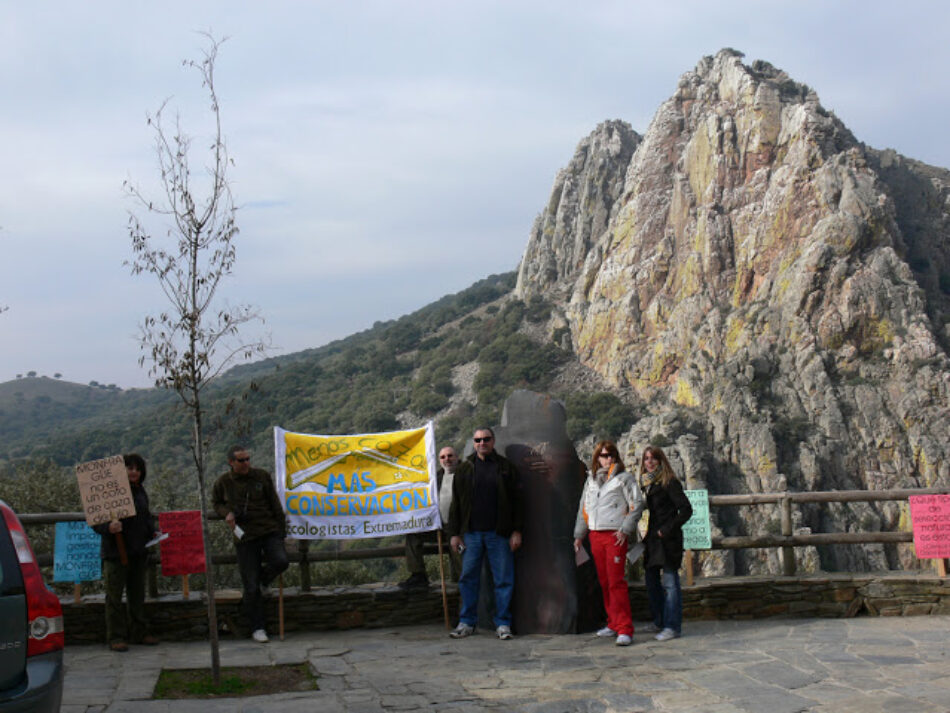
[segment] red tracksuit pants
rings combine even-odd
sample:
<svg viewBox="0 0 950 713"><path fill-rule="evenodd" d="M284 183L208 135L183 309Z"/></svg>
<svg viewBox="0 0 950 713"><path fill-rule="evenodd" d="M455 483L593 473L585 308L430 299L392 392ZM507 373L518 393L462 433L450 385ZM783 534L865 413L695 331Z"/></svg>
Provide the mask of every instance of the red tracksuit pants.
<svg viewBox="0 0 950 713"><path fill-rule="evenodd" d="M619 634L633 635L634 631L627 583L624 576L627 544L616 545L616 531L589 531L591 550L603 595L604 604L607 614L607 626Z"/></svg>

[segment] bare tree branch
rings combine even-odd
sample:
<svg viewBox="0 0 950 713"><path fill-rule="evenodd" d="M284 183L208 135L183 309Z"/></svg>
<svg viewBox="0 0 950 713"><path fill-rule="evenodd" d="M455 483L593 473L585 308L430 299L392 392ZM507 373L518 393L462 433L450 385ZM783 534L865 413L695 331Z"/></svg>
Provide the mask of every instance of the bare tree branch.
<svg viewBox="0 0 950 713"><path fill-rule="evenodd" d="M231 274L236 256L234 241L239 232L227 169L232 164L223 138L219 103L213 78L219 49L226 38L218 40L209 33L203 33L209 43L200 60L184 60L183 66L197 70L208 96L214 126L209 165L205 168L204 181L194 181L189 158L193 143L176 115L170 127L165 118L167 99L153 115L147 115L148 126L152 129L162 197L158 202L151 200L129 179L123 185L127 195L147 215L168 220L163 233L154 233L134 211L130 211L128 229L134 258L129 263L133 275L147 273L155 276L168 303L167 311L145 317L140 327L141 365L148 365L156 386L175 390L190 413L192 424L191 451L196 468L201 509L206 512L205 462L206 430L209 418L201 399L206 387L239 357L265 353L268 344L262 340L242 341L239 329L250 322L263 321L257 311L247 305L215 307L215 299L222 280ZM221 675L214 598L213 567L206 546L209 631L211 637L213 678L217 684ZM208 542L207 521L203 520L203 536Z"/></svg>

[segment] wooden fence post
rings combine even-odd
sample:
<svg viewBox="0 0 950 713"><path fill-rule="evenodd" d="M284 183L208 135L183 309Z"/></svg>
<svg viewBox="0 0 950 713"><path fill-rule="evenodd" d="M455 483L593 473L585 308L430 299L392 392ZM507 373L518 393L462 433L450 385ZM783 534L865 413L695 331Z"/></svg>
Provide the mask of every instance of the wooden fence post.
<svg viewBox="0 0 950 713"><path fill-rule="evenodd" d="M791 508L792 502L787 490L781 501L781 534L789 538L792 534L792 519ZM790 546L783 546L781 555L782 559L783 574L786 576L794 576L796 571L795 552L794 547Z"/></svg>
<svg viewBox="0 0 950 713"><path fill-rule="evenodd" d="M309 539L298 540L298 550L300 557L299 565L300 569L300 590L304 592L311 592L311 580L309 566Z"/></svg>

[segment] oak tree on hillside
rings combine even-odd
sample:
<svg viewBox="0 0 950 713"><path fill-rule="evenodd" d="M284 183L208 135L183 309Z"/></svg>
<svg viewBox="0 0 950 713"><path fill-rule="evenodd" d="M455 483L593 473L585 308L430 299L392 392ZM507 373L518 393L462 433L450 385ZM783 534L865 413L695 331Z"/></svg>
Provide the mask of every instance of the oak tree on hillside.
<svg viewBox="0 0 950 713"><path fill-rule="evenodd" d="M167 99L147 122L154 136L161 194L157 201L147 197L138 186L126 180L123 187L145 215L155 222L164 222L160 232L153 232L134 210L130 211L129 228L134 258L130 263L133 274L149 273L157 279L167 301L166 309L145 318L141 326L141 364L149 363L156 386L175 390L189 415L192 427L190 447L196 471L201 512L207 512L205 452L208 444L207 400L202 400L210 383L235 359L266 350L263 341L244 342L239 335L239 327L261 318L252 307L222 304L217 293L222 282L231 272L235 261L236 213L227 171L232 164L222 132L219 100L215 85L215 66L222 41L204 32L208 45L199 60L185 60L182 65L197 70L208 97L213 127L205 172L191 172L191 137L184 132L177 114L173 122L166 122ZM221 680L211 550L205 546L208 619L212 656L212 674L216 685ZM209 543L208 522L202 517L204 542Z"/></svg>

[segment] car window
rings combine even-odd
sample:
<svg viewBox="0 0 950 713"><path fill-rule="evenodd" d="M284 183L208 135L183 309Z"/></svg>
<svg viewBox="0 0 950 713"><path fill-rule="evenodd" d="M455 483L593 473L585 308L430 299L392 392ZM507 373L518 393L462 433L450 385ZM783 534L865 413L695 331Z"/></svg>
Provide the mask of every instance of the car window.
<svg viewBox="0 0 950 713"><path fill-rule="evenodd" d="M0 596L22 591L22 579L15 551L5 524L0 516Z"/></svg>

